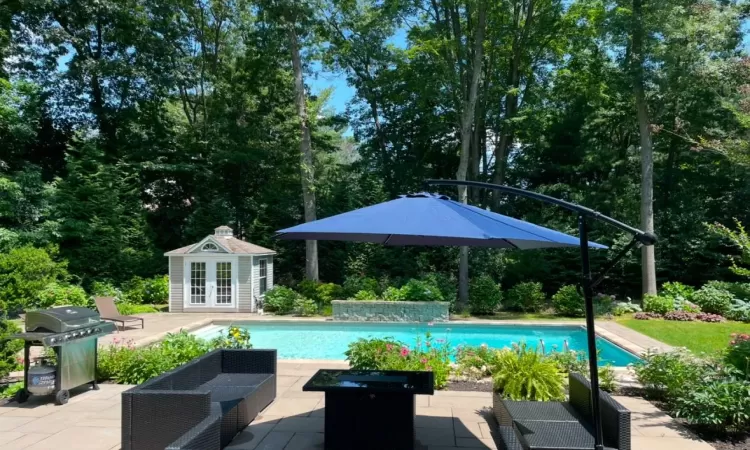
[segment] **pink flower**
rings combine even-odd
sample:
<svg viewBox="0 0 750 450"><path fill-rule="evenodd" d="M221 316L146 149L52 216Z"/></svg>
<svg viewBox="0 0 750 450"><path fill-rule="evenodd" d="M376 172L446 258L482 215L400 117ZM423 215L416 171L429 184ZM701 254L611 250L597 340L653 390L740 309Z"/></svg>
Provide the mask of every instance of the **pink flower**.
<svg viewBox="0 0 750 450"><path fill-rule="evenodd" d="M426 358L422 358L420 362L423 364L426 364L427 363L427 359Z"/></svg>
<svg viewBox="0 0 750 450"><path fill-rule="evenodd" d="M387 344L386 347L387 350L390 351L393 349L393 345L391 344Z"/></svg>
<svg viewBox="0 0 750 450"><path fill-rule="evenodd" d="M425 367L425 370L430 371L432 370L430 366L429 365Z"/></svg>
<svg viewBox="0 0 750 450"><path fill-rule="evenodd" d="M120 341L120 339L116 337L113 338L113 343L116 344L118 344Z"/></svg>
<svg viewBox="0 0 750 450"><path fill-rule="evenodd" d="M16 359L19 365L20 364L24 364L24 358L20 357L17 357Z"/></svg>
<svg viewBox="0 0 750 450"><path fill-rule="evenodd" d="M734 340L733 340L729 343L732 345L736 345L736 341Z"/></svg>
<svg viewBox="0 0 750 450"><path fill-rule="evenodd" d="M408 356L409 352L409 350L406 346L402 347L400 353L402 357L404 357Z"/></svg>
<svg viewBox="0 0 750 450"><path fill-rule="evenodd" d="M434 324L434 322L428 322L427 325L429 326L433 326Z"/></svg>
<svg viewBox="0 0 750 450"><path fill-rule="evenodd" d="M744 340L746 340L750 338L750 336L747 334L744 334L740 335L740 338Z"/></svg>

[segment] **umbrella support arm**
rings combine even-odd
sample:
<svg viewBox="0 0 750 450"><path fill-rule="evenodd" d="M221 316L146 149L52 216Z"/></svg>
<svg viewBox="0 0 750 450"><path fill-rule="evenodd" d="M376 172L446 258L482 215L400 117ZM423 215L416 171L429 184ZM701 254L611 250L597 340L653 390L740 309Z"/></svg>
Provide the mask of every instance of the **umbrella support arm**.
<svg viewBox="0 0 750 450"><path fill-rule="evenodd" d="M607 273L615 267L625 256L631 249L640 242L634 237L629 244L624 247L607 265L601 272L597 278L591 283L592 290L601 283L604 279Z"/></svg>

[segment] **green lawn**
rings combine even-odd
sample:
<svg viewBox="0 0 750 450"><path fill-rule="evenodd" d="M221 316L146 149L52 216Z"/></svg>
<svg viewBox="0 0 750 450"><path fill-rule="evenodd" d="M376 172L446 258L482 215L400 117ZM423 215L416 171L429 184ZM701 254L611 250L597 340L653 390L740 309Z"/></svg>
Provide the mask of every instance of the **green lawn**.
<svg viewBox="0 0 750 450"><path fill-rule="evenodd" d="M686 347L696 353L705 352L714 352L725 349L728 345L731 333L745 333L750 334L750 324L746 323L732 322L721 323L687 322L656 320L638 320L630 318L617 319L617 323L673 346Z"/></svg>

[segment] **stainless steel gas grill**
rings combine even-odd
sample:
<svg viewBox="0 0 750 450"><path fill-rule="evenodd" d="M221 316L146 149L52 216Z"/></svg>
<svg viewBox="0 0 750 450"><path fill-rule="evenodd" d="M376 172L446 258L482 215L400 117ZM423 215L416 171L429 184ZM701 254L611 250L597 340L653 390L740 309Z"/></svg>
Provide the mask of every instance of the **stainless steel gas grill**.
<svg viewBox="0 0 750 450"><path fill-rule="evenodd" d="M97 341L99 337L113 332L116 328L113 323L102 321L97 312L83 307L68 306L27 312L25 323L25 332L16 334L10 337L24 340L24 388L16 395L19 403L25 402L31 394L38 395L55 394L56 403L61 405L67 403L70 389L90 383L93 389L98 389L96 383ZM30 350L31 346L42 346L54 348L56 365L30 365Z"/></svg>

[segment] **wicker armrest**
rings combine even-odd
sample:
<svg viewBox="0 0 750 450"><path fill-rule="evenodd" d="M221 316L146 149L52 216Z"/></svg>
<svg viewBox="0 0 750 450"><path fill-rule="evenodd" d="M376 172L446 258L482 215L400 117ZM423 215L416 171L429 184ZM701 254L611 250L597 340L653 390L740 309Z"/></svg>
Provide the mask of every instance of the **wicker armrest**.
<svg viewBox="0 0 750 450"><path fill-rule="evenodd" d="M499 426L493 435L494 441L498 449L499 450L524 450L521 440L518 436L513 426Z"/></svg>
<svg viewBox="0 0 750 450"><path fill-rule="evenodd" d="M600 390L599 394L602 429L605 446L616 448L620 450L631 450L631 414L629 410L620 404L607 393ZM571 405L589 421L592 421L591 400L591 384L582 374L570 372L569 377L570 401Z"/></svg>
<svg viewBox="0 0 750 450"><path fill-rule="evenodd" d="M493 393L494 398L493 401L493 412L496 419L500 427L507 426L513 426L513 418L507 408L501 396L497 393Z"/></svg>
<svg viewBox="0 0 750 450"><path fill-rule="evenodd" d="M238 373L277 374L277 351L273 349L234 350L226 349L222 351L222 372L227 373Z"/></svg>
<svg viewBox="0 0 750 450"><path fill-rule="evenodd" d="M165 450L221 450L221 437L220 435L222 418L220 408L217 403L212 406L211 414L202 421L192 428L166 447Z"/></svg>

